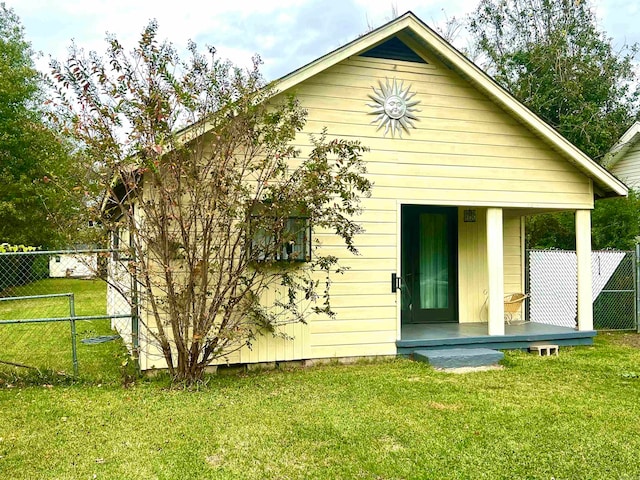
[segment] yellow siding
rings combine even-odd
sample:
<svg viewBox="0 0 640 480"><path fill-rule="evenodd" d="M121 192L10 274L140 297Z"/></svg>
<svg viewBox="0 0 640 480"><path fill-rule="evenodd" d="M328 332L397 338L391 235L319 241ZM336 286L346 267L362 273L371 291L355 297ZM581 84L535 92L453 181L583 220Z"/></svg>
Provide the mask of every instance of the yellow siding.
<svg viewBox="0 0 640 480"><path fill-rule="evenodd" d="M334 358L354 356L367 356L392 355L396 355L395 336L392 341L381 342L369 344L362 343L352 344L339 344L328 346L316 345L311 348L310 352L311 358Z"/></svg>
<svg viewBox="0 0 640 480"><path fill-rule="evenodd" d="M252 349L244 348L239 352L237 363L244 363L268 362L277 361L287 361L308 358L306 355L308 351L308 326L299 323L285 326L280 329L280 333L285 335L285 337L266 334L258 336L252 345Z"/></svg>
<svg viewBox="0 0 640 480"><path fill-rule="evenodd" d="M375 183L374 198L438 204L538 207L591 208L593 204L591 187L588 179L470 85L436 62L427 65L405 62L353 57L300 84L295 91L310 115L305 132L299 136L298 143L303 150L310 147L308 133L319 133L326 125L330 135L358 139L372 149L366 156L371 178ZM367 104L372 102L368 97L374 86L393 78L404 81L420 101L417 128L399 138L386 138L370 122L374 119Z"/></svg>
<svg viewBox="0 0 640 480"><path fill-rule="evenodd" d="M508 211L504 211L504 234L503 238L504 242L504 288L505 294L514 293L522 293L523 279L522 264L523 266L522 251L521 224L521 216L511 216Z"/></svg>
<svg viewBox="0 0 640 480"><path fill-rule="evenodd" d="M292 323L280 327L276 335L265 331L257 335L250 348L244 346L233 360L228 363L251 363L298 360L309 357L309 326L302 323ZM272 309L276 300L284 301L283 297L287 293L283 290L276 287L266 291L262 298L261 304ZM298 307L303 311L309 312L309 307L301 303Z"/></svg>
<svg viewBox="0 0 640 480"><path fill-rule="evenodd" d="M464 207L459 208L458 235L459 240L458 255L459 309L459 321L463 323L470 322L487 321L486 303L488 284L487 271L486 214L486 209L477 209L477 221L467 223L463 221Z"/></svg>

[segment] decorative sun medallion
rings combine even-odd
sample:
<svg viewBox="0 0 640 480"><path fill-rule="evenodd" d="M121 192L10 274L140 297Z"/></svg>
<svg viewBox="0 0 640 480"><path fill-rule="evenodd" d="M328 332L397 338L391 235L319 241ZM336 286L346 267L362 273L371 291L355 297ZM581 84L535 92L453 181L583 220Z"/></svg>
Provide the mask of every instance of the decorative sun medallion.
<svg viewBox="0 0 640 480"><path fill-rule="evenodd" d="M396 131L401 138L403 129L408 135L410 132L408 127L415 128L413 121L420 121L413 113L420 111L413 107L421 102L418 100L411 100L417 93L410 93L411 85L404 89L403 82L399 82L394 78L392 82L387 79L384 85L380 80L378 83L379 89L372 87L374 94L369 94L368 97L376 103L366 104L374 110L368 114L378 116L370 123L378 123L377 131L384 127L384 137L389 131L394 138Z"/></svg>

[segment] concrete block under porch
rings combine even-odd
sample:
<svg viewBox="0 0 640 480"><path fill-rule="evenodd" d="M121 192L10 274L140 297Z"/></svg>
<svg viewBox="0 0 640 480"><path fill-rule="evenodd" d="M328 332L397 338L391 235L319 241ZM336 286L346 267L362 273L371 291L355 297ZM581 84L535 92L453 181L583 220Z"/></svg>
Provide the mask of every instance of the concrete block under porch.
<svg viewBox="0 0 640 480"><path fill-rule="evenodd" d="M402 326L401 339L396 341L398 355L408 356L417 350L433 350L470 348L483 348L503 350L515 349L526 350L532 345L541 343L565 346L591 345L597 332L593 330L580 331L576 329L532 322L527 322L517 325L505 325L505 335L487 335L487 323L462 323L406 324Z"/></svg>

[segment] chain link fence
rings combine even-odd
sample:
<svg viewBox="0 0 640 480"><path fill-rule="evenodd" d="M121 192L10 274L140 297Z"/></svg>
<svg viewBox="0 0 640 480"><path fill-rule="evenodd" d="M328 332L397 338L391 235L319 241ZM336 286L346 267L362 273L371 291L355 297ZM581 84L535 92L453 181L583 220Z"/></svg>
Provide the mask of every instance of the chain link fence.
<svg viewBox="0 0 640 480"><path fill-rule="evenodd" d="M132 307L125 290L109 284L109 269L122 268L111 250L83 250L79 251L45 251L0 253L0 378L26 371L51 372L62 375L83 375L100 378L117 373L126 351L122 346L132 343L131 335L122 337L117 331L131 332L136 316L132 314Z"/></svg>
<svg viewBox="0 0 640 480"><path fill-rule="evenodd" d="M575 251L549 250L528 250L527 255L527 279L529 296L527 310L529 320L540 323L570 327L575 327L577 322L577 261ZM592 251L592 288L593 294L594 328L602 330L638 330L637 313L637 256L635 251Z"/></svg>

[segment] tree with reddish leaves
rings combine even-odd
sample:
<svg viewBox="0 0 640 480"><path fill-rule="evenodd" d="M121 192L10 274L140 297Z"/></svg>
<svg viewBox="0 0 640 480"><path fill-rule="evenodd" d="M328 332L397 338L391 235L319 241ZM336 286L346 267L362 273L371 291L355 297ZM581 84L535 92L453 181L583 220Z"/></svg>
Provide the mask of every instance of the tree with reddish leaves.
<svg viewBox="0 0 640 480"><path fill-rule="evenodd" d="M309 315L332 315L329 296L330 276L342 270L335 256L325 254L309 236L314 231L332 232L354 254L354 237L361 229L353 219L360 209L360 200L371 188L360 156L366 149L357 142L327 139L324 134L312 139L303 153L291 145L305 124L305 113L294 98L276 94L262 79L257 58L252 68L244 70L218 58L213 47L202 54L192 42L187 60L181 60L172 44L157 40L157 25L153 22L146 27L134 51L127 52L116 38L109 38L106 60L72 47L68 61L52 64L51 86L56 90L56 108L61 129L75 140L104 189L104 201L93 212L109 230L127 230L128 270L134 275L147 334L158 347L175 381L196 382L210 363L252 343L259 334L282 335L281 327L292 322L305 322Z"/></svg>

